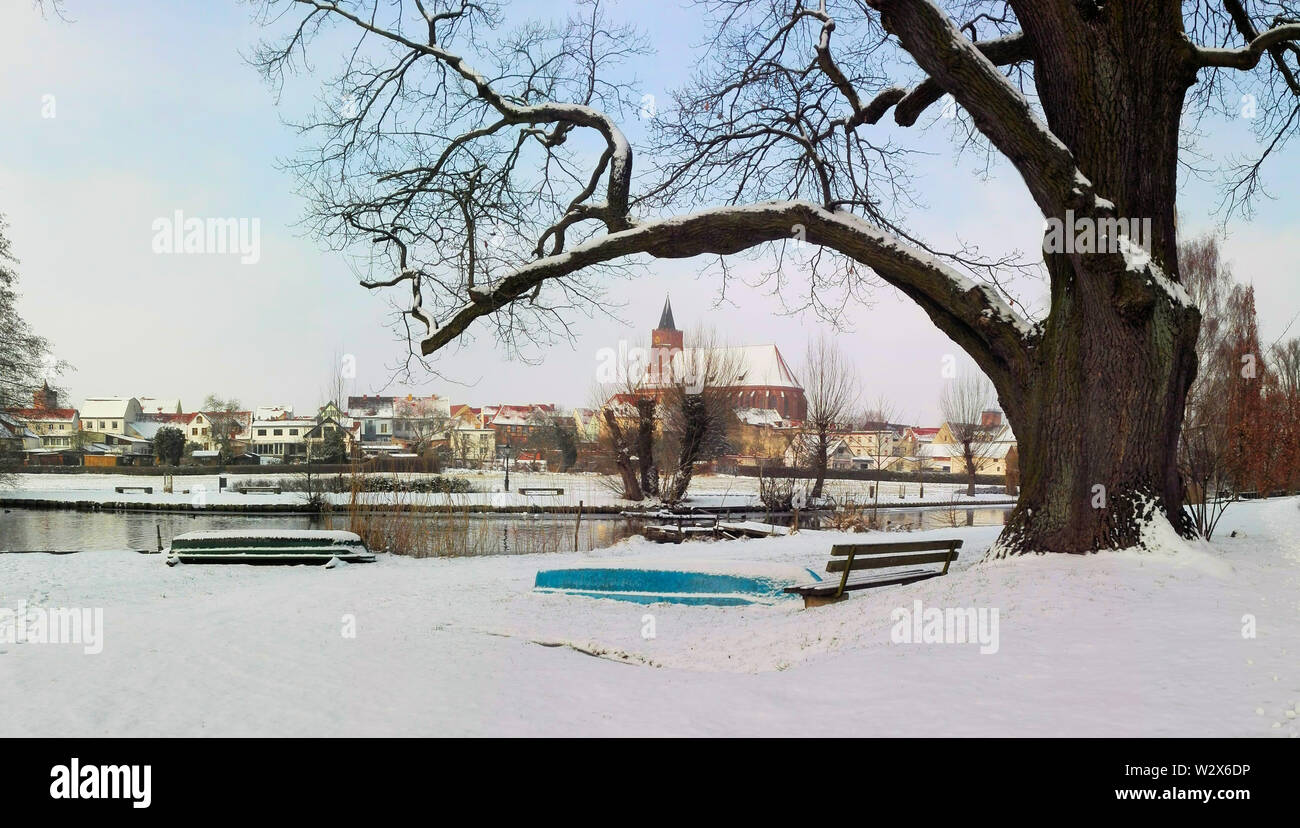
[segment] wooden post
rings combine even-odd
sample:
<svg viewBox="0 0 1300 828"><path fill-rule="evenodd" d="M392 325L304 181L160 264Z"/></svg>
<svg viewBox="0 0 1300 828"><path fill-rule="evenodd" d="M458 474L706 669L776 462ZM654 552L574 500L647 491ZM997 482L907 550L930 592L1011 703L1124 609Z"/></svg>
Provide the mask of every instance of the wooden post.
<svg viewBox="0 0 1300 828"><path fill-rule="evenodd" d="M579 551L579 534L582 515L582 511L584 503L581 499L578 506L577 518L575 526L575 552Z"/></svg>
<svg viewBox="0 0 1300 828"><path fill-rule="evenodd" d="M157 551L161 552L163 548L162 546L160 525L156 524L157 542Z"/></svg>

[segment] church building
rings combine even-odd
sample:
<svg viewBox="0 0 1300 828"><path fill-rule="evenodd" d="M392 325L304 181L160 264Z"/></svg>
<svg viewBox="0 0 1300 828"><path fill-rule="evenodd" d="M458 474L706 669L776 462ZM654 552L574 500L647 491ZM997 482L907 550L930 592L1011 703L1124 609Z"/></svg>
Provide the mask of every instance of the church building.
<svg viewBox="0 0 1300 828"><path fill-rule="evenodd" d="M717 347L718 360L734 368L735 380L723 389L736 409L774 410L784 420L801 421L807 417L807 401L802 386L775 344ZM652 367L644 385L650 389L663 384L654 366L667 364L669 359L689 365L702 363L701 357L685 344L683 331L676 328L670 301L666 298L658 325L651 333Z"/></svg>

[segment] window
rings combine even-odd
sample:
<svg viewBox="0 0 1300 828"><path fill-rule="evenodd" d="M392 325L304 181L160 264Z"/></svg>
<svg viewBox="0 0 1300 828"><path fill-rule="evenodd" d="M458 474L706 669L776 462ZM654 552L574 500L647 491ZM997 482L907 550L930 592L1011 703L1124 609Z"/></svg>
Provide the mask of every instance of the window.
<svg viewBox="0 0 1300 828"><path fill-rule="evenodd" d="M289 428L289 435L292 436L297 436L299 433L299 429L295 428L291 428L290 430Z"/></svg>
<svg viewBox="0 0 1300 828"><path fill-rule="evenodd" d="M258 436L266 436L266 430L265 428L261 428L257 430Z"/></svg>
<svg viewBox="0 0 1300 828"><path fill-rule="evenodd" d="M99 430L103 430L105 429L105 425L104 421L98 421L98 428Z"/></svg>
<svg viewBox="0 0 1300 828"><path fill-rule="evenodd" d="M111 428L115 430L119 428L117 421L113 421L111 424Z"/></svg>
<svg viewBox="0 0 1300 828"><path fill-rule="evenodd" d="M278 429L273 429L273 435L276 436L283 436L283 429L280 429L276 428Z"/></svg>

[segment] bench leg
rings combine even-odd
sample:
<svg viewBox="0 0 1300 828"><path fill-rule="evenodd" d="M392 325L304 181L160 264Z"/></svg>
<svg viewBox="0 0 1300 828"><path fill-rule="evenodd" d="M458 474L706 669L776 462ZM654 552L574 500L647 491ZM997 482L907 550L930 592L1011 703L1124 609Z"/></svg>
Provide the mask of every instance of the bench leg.
<svg viewBox="0 0 1300 828"><path fill-rule="evenodd" d="M847 595L837 597L833 595L803 595L805 609L832 604L845 599Z"/></svg>

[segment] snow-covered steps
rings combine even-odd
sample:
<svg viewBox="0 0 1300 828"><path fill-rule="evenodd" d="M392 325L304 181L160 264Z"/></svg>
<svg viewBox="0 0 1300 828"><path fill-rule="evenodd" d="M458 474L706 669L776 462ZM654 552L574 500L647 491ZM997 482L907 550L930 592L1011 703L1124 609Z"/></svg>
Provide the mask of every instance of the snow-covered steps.
<svg viewBox="0 0 1300 828"><path fill-rule="evenodd" d="M175 537L166 553L166 564L188 563L303 564L323 565L337 559L349 563L374 561L375 557L356 533L342 531L308 530L287 530L235 530L188 532Z"/></svg>

